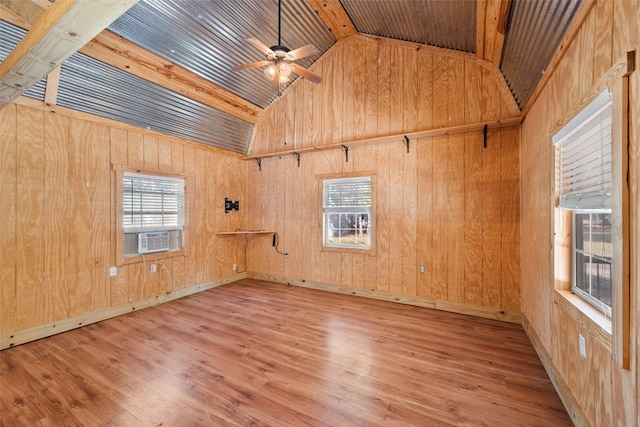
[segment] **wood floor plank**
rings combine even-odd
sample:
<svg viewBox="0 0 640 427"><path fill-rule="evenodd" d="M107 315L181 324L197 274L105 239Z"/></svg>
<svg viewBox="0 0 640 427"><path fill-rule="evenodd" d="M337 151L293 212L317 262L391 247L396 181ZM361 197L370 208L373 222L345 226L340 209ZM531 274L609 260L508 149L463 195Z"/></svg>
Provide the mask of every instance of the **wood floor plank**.
<svg viewBox="0 0 640 427"><path fill-rule="evenodd" d="M206 425L327 426L331 425L438 426L477 425L506 426L568 426L572 424L523 330L518 325L415 307L259 281L245 280L0 352L0 425Z"/></svg>

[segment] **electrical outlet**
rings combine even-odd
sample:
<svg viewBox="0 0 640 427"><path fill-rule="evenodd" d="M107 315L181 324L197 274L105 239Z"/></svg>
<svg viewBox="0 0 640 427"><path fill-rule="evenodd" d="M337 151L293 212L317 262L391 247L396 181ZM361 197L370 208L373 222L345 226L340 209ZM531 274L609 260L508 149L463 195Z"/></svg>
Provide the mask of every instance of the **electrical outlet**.
<svg viewBox="0 0 640 427"><path fill-rule="evenodd" d="M237 264L234 263L232 266L233 271L237 271Z"/></svg>
<svg viewBox="0 0 640 427"><path fill-rule="evenodd" d="M110 267L109 272L109 276L111 277L115 277L117 274L117 267L113 266L114 267Z"/></svg>
<svg viewBox="0 0 640 427"><path fill-rule="evenodd" d="M157 269L157 265L155 264L151 264L150 269L151 273L156 273Z"/></svg>
<svg viewBox="0 0 640 427"><path fill-rule="evenodd" d="M425 267L426 266L422 265L420 267L420 273L425 273Z"/></svg>
<svg viewBox="0 0 640 427"><path fill-rule="evenodd" d="M585 337L581 334L579 334L579 349L580 355L584 358L586 358L586 341Z"/></svg>

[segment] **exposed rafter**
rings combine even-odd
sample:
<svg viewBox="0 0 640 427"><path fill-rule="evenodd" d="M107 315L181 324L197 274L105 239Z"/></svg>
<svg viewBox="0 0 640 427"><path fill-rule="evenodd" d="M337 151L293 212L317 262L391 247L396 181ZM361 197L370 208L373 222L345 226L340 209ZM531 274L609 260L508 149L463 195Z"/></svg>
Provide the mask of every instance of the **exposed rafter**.
<svg viewBox="0 0 640 427"><path fill-rule="evenodd" d="M357 30L346 12L342 6L339 0L308 0L309 3L332 33L337 40L339 40L353 35L357 33Z"/></svg>
<svg viewBox="0 0 640 427"><path fill-rule="evenodd" d="M484 37L482 45L478 51L483 53L479 57L499 66L502 58L502 53L509 15L511 0L485 0L478 3L478 24L481 25ZM483 5L485 9L484 14L480 9ZM479 22L484 15L484 23Z"/></svg>
<svg viewBox="0 0 640 427"><path fill-rule="evenodd" d="M167 88L209 106L251 123L255 123L261 112L261 108L225 90L203 78L139 47L110 32L105 30L83 47L79 52L149 81ZM40 6L30 1L23 2L30 4L29 8L22 7L15 11L8 9L7 2L12 4L13 0L0 0L0 9L4 20L28 30L32 24L31 20L35 21L45 11ZM24 12L24 16L17 13Z"/></svg>
<svg viewBox="0 0 640 427"><path fill-rule="evenodd" d="M78 50L137 2L139 0L69 0L56 2L39 17L27 34L0 65L0 109L8 104L33 86L70 56ZM7 1L5 4L8 8L15 7L16 3ZM13 12L20 13L20 8Z"/></svg>

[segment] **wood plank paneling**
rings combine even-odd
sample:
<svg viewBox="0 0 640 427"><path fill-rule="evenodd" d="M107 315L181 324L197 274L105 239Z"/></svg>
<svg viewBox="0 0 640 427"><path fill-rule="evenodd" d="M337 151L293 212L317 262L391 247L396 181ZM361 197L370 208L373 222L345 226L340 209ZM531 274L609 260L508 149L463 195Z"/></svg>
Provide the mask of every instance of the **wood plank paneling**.
<svg viewBox="0 0 640 427"><path fill-rule="evenodd" d="M110 132L109 127L99 124L93 124L91 142L91 207L91 246L92 268L93 306L94 311L107 309L110 305L110 287L109 272L111 248L110 234L111 200L110 190L111 186L111 168L108 161L110 153Z"/></svg>
<svg viewBox="0 0 640 427"><path fill-rule="evenodd" d="M502 140L501 173L501 198L500 202L502 223L501 232L502 239L501 258L502 306L509 310L520 310L521 289L520 282L520 198L519 177L520 173L519 160L519 129L501 129Z"/></svg>
<svg viewBox="0 0 640 427"><path fill-rule="evenodd" d="M70 123L69 138L70 171L69 176L70 200L70 210L73 214L70 219L69 252L68 264L69 278L69 296L70 300L69 315L73 316L93 311L93 278L92 241L91 195L93 183L92 178L92 123L85 120L75 120Z"/></svg>
<svg viewBox="0 0 640 427"><path fill-rule="evenodd" d="M290 267L268 253L250 249L252 270L280 277L302 278L357 289L369 288L394 295L419 296L482 306L503 308L502 259L514 246L503 246L500 235L503 218L500 207L503 197L517 202L519 187L515 185L506 197L501 193L511 175L502 177L501 163L517 161L508 171L518 173L518 130L508 139L515 149L503 160L500 131L492 130L493 150L486 154L482 148L482 134L478 132L411 141L409 154L401 142L366 145L350 149L348 163L340 150L301 153L302 172L296 182L288 158L262 158L264 172L250 172L255 201L252 221L264 228L275 224L289 236L304 229L304 260ZM308 119L294 119L307 146L343 143L348 146L351 140L500 119L502 96L492 75L474 62L358 38L341 42L315 66L325 79L322 85L298 85L269 107L257 123L253 148L255 153L281 152L281 148L272 146L268 130L290 117L291 105L297 106L297 111L307 105L321 112ZM321 211L317 177L323 174L336 174L353 171L373 171L375 175L375 248L370 255L322 251L320 245ZM516 287L519 264L516 260L508 278ZM300 203L294 197L304 197L305 215L290 214L300 210ZM517 300L518 290L509 289L511 300ZM351 56L361 58L358 62L348 60ZM517 245L518 239L510 239L509 243ZM290 98L304 94L299 101ZM292 253L291 262L299 256Z"/></svg>
<svg viewBox="0 0 640 427"><path fill-rule="evenodd" d="M71 215L68 196L69 192L69 117L49 114L45 116L44 128L47 136L44 142L45 156L44 162L45 180L44 204L47 214L44 219L43 240L47 245L44 262L46 298L47 321L55 321L68 317L69 301L67 277L67 261L69 249L69 220ZM107 251L102 255L109 257L111 252ZM102 240L108 241L108 237L101 236ZM108 188L105 194L109 197Z"/></svg>
<svg viewBox="0 0 640 427"><path fill-rule="evenodd" d="M574 40L565 47L567 54L561 60L529 111L521 129L520 176L520 228L522 309L540 343L543 352L550 354L549 367L550 374L563 380L558 384L565 384L562 393L570 397L571 412L581 414L585 425L611 426L636 425L640 424L638 366L640 330L637 326L639 303L637 291L631 303L631 311L637 314L631 326L635 331L631 337L635 351L628 369L620 369L611 350L619 338L619 326L606 327L609 321L570 301L554 288L563 289L568 286L569 257L563 255L561 245L570 243L566 233L567 225L558 223L563 216L554 212L555 155L549 131L569 119L578 110L580 98L594 89L594 85L604 77L617 59L630 50L636 50L636 69L630 78L637 82L640 4L637 0L627 1L599 1L591 8ZM629 100L630 130L637 127L640 105L632 81ZM579 355L578 333L585 337L586 356ZM511 203L504 199L502 215L512 216ZM630 231L629 242L636 242L640 239L637 227ZM514 235L510 221L505 220L504 236ZM508 281L509 271L515 267L503 263L503 278ZM629 208L638 210L637 190L630 192L635 199ZM637 136L629 138L630 154L637 143ZM506 304L518 296L502 293ZM505 169L510 163L503 163L503 174L516 174ZM503 139L503 150L509 148ZM554 260L554 234L556 247ZM503 196L511 198L506 191ZM639 283L636 275L634 285ZM510 261L516 258L503 258Z"/></svg>
<svg viewBox="0 0 640 427"><path fill-rule="evenodd" d="M136 303L145 297L153 298L175 289L210 283L232 274L231 263L239 257L239 242L222 241L214 249L224 256L219 259L195 248L208 248L216 226L245 227L243 214L226 223L215 217L224 217L218 187L230 188L233 195L241 199L246 198L247 163L231 156L181 140L169 140L144 130L136 131L90 115L81 119L56 111L12 104L2 110L0 128L0 195L3 201L0 210L0 312L0 333L4 341L11 335L31 329L33 339L55 332L55 324L74 317L91 318L92 313L105 312L128 302ZM116 240L119 213L115 211L117 179L124 167L148 173L174 172L184 175L187 185L185 242L187 246L182 256L158 260L157 254L152 257L158 268L156 273L150 273L150 260L118 266L115 277L109 277L109 267L117 265ZM201 176L199 193L194 185L196 176Z"/></svg>
<svg viewBox="0 0 640 427"><path fill-rule="evenodd" d="M17 119L16 106L12 104L0 110L0 161L0 198L3 202L0 206L0 334L7 334L16 329L16 263L17 187Z"/></svg>
<svg viewBox="0 0 640 427"><path fill-rule="evenodd" d="M476 305L482 305L483 299L483 168L483 139L481 134L467 134L464 140L465 145L464 150L464 272L464 303Z"/></svg>
<svg viewBox="0 0 640 427"><path fill-rule="evenodd" d="M45 179L43 166L45 157L44 142L44 113L23 107L17 107L17 117L16 182L17 186L16 207L16 276L15 280L16 300L16 327L21 330L47 322L45 311L46 297L44 290L44 248L41 243L45 216Z"/></svg>

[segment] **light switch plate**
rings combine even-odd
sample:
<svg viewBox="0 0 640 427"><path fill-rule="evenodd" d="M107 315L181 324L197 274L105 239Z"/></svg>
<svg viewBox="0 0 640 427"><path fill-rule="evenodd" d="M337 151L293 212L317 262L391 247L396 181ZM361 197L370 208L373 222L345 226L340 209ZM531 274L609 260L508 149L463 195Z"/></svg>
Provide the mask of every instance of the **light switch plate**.
<svg viewBox="0 0 640 427"><path fill-rule="evenodd" d="M586 358L586 341L585 337L581 334L579 334L579 349L580 355L584 358Z"/></svg>
<svg viewBox="0 0 640 427"><path fill-rule="evenodd" d="M111 277L115 277L117 274L117 267L113 266L114 267L110 267L109 272L109 276Z"/></svg>

